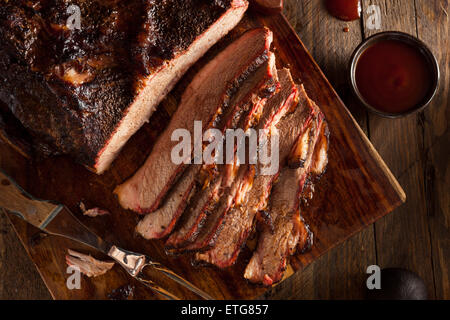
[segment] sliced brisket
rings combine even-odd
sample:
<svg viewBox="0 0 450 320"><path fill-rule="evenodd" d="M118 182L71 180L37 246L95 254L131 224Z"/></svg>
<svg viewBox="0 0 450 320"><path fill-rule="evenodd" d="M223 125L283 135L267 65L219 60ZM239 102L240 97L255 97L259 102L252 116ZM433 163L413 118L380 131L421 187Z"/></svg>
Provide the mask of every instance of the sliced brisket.
<svg viewBox="0 0 450 320"><path fill-rule="evenodd" d="M255 215L258 211L262 210L266 207L272 184L275 177L264 175L259 175L254 178L253 186L249 193L247 205L242 207L234 208L225 219L223 229L218 237L214 248L204 253L197 253L196 259L210 263L222 268L230 267L236 260L251 231ZM267 128L275 125L279 129L280 143L280 162L283 163L289 154L291 147L295 142L302 129L302 123L307 123L312 115L313 110L307 102L307 96L303 86L298 87L294 84L288 70L282 70L279 72L281 87L281 91L267 102L266 107L259 126L261 128ZM279 119L288 112L294 110L294 112L279 122ZM295 128L293 133L290 128Z"/></svg>
<svg viewBox="0 0 450 320"><path fill-rule="evenodd" d="M251 74L262 64L267 61L269 49L272 39L272 33L267 29L256 29L247 32L231 44L204 67L195 77L184 93L179 107L173 116L169 125L159 138L145 164L134 176L116 189L121 205L125 208L140 212L152 212L158 208L163 198L185 169L186 165L174 164L171 158L171 150L177 143L171 140L172 133L177 129L187 129L194 137L194 121L201 121L204 130L220 121L220 115L224 113L235 93L246 81ZM158 179L154 179L157 175Z"/></svg>
<svg viewBox="0 0 450 320"><path fill-rule="evenodd" d="M205 223L195 241L184 247L180 251L201 251L209 249L213 247L224 226L223 221L233 206L239 206L246 203L248 198L248 193L252 186L255 173L255 170L249 170L249 168L254 166L241 165L237 177L231 186L224 191L220 198L219 203L213 211L209 214Z"/></svg>
<svg viewBox="0 0 450 320"><path fill-rule="evenodd" d="M198 232L203 226L207 216L215 209L218 203L222 181L222 176L220 175L214 179L209 186L196 194L192 199L185 211L176 231L170 235L165 244L168 252L174 253L173 249L186 246L198 236Z"/></svg>
<svg viewBox="0 0 450 320"><path fill-rule="evenodd" d="M137 230L144 238L150 239L161 238L166 236L171 233L178 219L184 211L187 205L187 201L191 195L202 188L193 188L198 182L193 181L196 179L203 185L209 183L205 180L213 180L219 173L215 166L207 165L200 171L196 168L189 167L185 170L190 173L185 173L180 180L171 190L161 208L145 217L145 219L139 223ZM277 85L276 74L273 69L275 64L273 54L269 54L269 59L264 63L250 76L246 82L233 96L226 111L216 121L215 126L223 132L228 128L235 128L241 117L247 111L252 108L252 104L263 104L266 99L265 96L270 94ZM192 228L196 228L200 225L203 218L201 211L197 219L198 224L192 224ZM195 209L192 204L187 211L192 212L199 212L199 208ZM195 230L191 230L185 235L196 236ZM255 85L257 83L258 92L253 92L251 85ZM215 193L214 189L199 191L206 193L210 192ZM181 240L182 237L177 237L182 243L191 237ZM199 205L206 205L199 197ZM209 201L214 201L215 197L211 197ZM226 179L222 179L221 183L224 184ZM247 107L241 108L242 103ZM209 204L208 208L212 206L214 204ZM197 174L192 174L194 170ZM203 195L203 197L208 197L208 195ZM169 242L174 241L174 237ZM160 230L164 227L164 231Z"/></svg>
<svg viewBox="0 0 450 320"><path fill-rule="evenodd" d="M290 112L293 112L298 105L299 99L300 91L304 92L303 87L298 87L293 80L289 69L282 69L278 71L278 75L280 84L280 91L269 100L265 108L263 109L257 129L268 129L277 125L284 116Z"/></svg>
<svg viewBox="0 0 450 320"><path fill-rule="evenodd" d="M324 124L324 119L323 115L315 104L311 100L311 104L316 111L313 119L297 140L293 148L289 157L292 157L292 152L307 149L307 153L306 157L296 169L285 167L281 172L273 188L270 200L270 212L272 221L274 221L273 230L266 228L261 232L258 242L258 246L251 259L245 271L244 277L250 281L256 283L261 283L265 285L271 285L281 280L287 263L287 258L299 248L302 252L309 244L311 235L307 226L301 218L299 210L299 203L302 191L311 168L315 148ZM305 144L307 146L299 146Z"/></svg>
<svg viewBox="0 0 450 320"><path fill-rule="evenodd" d="M213 45L240 21L249 4L244 0L184 0L150 1L139 0L117 1L75 0L68 3L64 0L34 1L16 0L2 3L0 8L0 100L5 103L33 137L35 146L52 153L67 154L99 173L106 170L128 140L149 118L158 104L187 70L193 64ZM81 15L81 29L69 29L66 24L72 14L68 12L68 4L80 7Z"/></svg>
<svg viewBox="0 0 450 320"><path fill-rule="evenodd" d="M185 247L190 243L195 240L203 226L207 218L218 206L218 201L226 190L231 187L235 177L235 170L231 170L234 174L230 174L231 165L218 165L214 171L215 175L216 183L220 185L219 189L209 188L203 191L201 195L193 198L186 211L184 219L180 224L180 228L173 233L168 239L166 243L168 250ZM252 74L243 86L239 89L234 98L231 109L235 110L225 122L226 124L222 131L228 128L234 128L239 124L243 122L242 116L246 114L243 108L247 111L255 109L252 105L258 105L266 101L266 96L273 93L273 86L278 87L275 59L273 53L268 53L268 60L259 67L257 71ZM244 106L251 106L247 107L241 108Z"/></svg>

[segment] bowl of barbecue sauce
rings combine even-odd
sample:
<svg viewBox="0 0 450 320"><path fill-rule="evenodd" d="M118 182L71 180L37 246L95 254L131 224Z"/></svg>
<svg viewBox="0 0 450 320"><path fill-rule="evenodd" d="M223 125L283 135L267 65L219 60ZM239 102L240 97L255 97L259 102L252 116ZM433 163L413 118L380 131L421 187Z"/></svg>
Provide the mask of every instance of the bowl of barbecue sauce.
<svg viewBox="0 0 450 320"><path fill-rule="evenodd" d="M350 65L350 80L355 94L367 109L383 117L395 118L405 116L422 110L428 106L434 97L438 88L440 75L438 62L433 54L423 42L413 36L399 32L382 32L371 37L358 46L353 54Z"/></svg>

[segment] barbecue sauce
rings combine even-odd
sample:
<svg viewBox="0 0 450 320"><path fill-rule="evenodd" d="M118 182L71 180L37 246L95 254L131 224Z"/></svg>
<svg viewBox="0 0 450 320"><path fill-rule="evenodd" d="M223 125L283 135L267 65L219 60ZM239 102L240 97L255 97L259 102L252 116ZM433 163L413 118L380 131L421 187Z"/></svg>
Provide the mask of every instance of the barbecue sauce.
<svg viewBox="0 0 450 320"><path fill-rule="evenodd" d="M405 112L413 108L422 102L430 91L432 84L432 74L426 57L417 48L402 41L396 40L385 40L374 44L365 50L362 54L357 63L355 75L356 84L360 93L366 102L374 108L384 112L395 114Z"/></svg>
<svg viewBox="0 0 450 320"><path fill-rule="evenodd" d="M337 18L341 20L348 21L358 20L360 17L361 9L360 0L326 0L326 6L330 14Z"/></svg>

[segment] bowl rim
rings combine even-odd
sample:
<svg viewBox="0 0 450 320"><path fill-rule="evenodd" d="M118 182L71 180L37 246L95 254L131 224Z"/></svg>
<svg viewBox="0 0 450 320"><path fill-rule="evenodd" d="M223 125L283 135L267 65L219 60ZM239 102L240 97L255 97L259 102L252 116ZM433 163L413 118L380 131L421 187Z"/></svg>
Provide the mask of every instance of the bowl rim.
<svg viewBox="0 0 450 320"><path fill-rule="evenodd" d="M439 64L437 58L425 43L418 38L407 33L396 31L383 31L375 34L362 41L356 48L352 54L349 65L349 79L353 93L358 99L360 103L364 105L370 112L386 118L398 118L407 116L422 111L429 106L438 91L440 83L440 73ZM430 89L430 92L426 95L425 100L414 107L404 112L398 113L391 113L382 111L370 105L359 91L356 81L356 67L361 56L365 50L374 44L384 40L396 40L405 42L412 45L420 50L427 60L427 62L432 69L433 83L434 88Z"/></svg>

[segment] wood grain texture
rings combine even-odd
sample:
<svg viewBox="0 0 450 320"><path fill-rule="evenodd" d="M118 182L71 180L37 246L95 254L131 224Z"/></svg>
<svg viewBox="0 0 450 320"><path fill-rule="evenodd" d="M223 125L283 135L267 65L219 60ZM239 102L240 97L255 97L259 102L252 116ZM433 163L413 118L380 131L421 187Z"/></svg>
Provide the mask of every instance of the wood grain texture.
<svg viewBox="0 0 450 320"><path fill-rule="evenodd" d="M417 36L424 41L435 54L439 62L441 75L440 88L435 100L420 116L419 126L423 133L422 158L424 171L422 174L424 181L427 214L429 231L431 239L431 247L435 289L435 295L437 299L450 299L450 196L448 191L450 184L450 172L449 168L450 158L449 148L450 144L450 133L448 129L448 124L450 117L449 98L450 82L449 67L450 63L449 18L448 14L450 8L448 0L430 1L416 0Z"/></svg>
<svg viewBox="0 0 450 320"><path fill-rule="evenodd" d="M433 265L431 255L431 245L427 215L424 179L423 180L424 165L423 161L424 149L423 140L424 136L420 123L421 115L416 114L403 118L394 120L386 119L371 114L369 118L369 125L370 139L400 182L405 187L405 191L408 196L406 204L399 209L393 214L375 223L378 264L383 268L390 267L402 267L413 271L423 278L426 283L430 298L435 296L434 288ZM368 18L367 9L369 5L378 5L381 9L382 30L374 30L364 29L364 35L367 37L377 32L391 30L402 31L417 37L415 1L400 1L366 0L362 4L365 22Z"/></svg>
<svg viewBox="0 0 450 320"><path fill-rule="evenodd" d="M6 216L0 212L0 299L50 299L51 296L34 265L30 259ZM26 172L22 169L26 167L26 159L0 139L0 167L4 170L18 178L17 182L24 186L26 179ZM8 157L2 155L8 155Z"/></svg>
<svg viewBox="0 0 450 320"><path fill-rule="evenodd" d="M277 67L290 67L294 78L304 83L309 94L321 107L327 118L331 132L330 163L326 174L317 187L315 198L303 213L315 235L315 243L310 253L293 256L288 274L305 267L328 251L362 230L401 204L404 199L404 193L339 98L294 32L282 15L267 17L250 14L233 33L240 33L249 28L265 25L274 31L274 49L277 55ZM19 171L10 168L18 155L5 149L0 153L1 161L6 163L4 170L19 181L29 192L39 198L56 200L67 205L86 224L104 239L134 251L147 253L217 298L252 298L260 296L267 289L246 283L242 276L250 252L246 249L235 266L227 270L218 270L214 268L195 268L191 266L189 257L166 257L161 241L143 241L132 232L139 218L136 214L121 209L112 193L113 188L134 172L145 160L158 134L168 122L169 116L174 110L173 106L195 69L181 82L150 121L127 145L110 170L101 177L93 174L64 157L49 159L34 163L26 162ZM76 245L67 241L48 236L37 242L29 242L36 235L36 230L13 217L12 221L24 245L36 264L54 298L62 299L73 298L106 298L111 291L124 284L125 279L121 270L114 270L97 279L84 279L82 291L68 290L65 284L66 270L64 255L67 248L77 249ZM94 219L82 216L77 206L82 200L87 207L98 206L109 210L112 214ZM134 298L157 298L137 284L138 292ZM221 44L211 51L220 49Z"/></svg>
<svg viewBox="0 0 450 320"><path fill-rule="evenodd" d="M6 217L0 214L0 299L50 299L51 297L49 292L42 280L33 263L25 251L17 236Z"/></svg>
<svg viewBox="0 0 450 320"><path fill-rule="evenodd" d="M290 23L294 28L302 41L308 49L333 86L362 128L367 133L367 111L359 105L353 95L349 85L347 76L350 57L353 51L362 40L361 25L360 21L345 22L334 18L326 10L324 1L304 0L289 0L285 2L284 13ZM348 32L345 32L344 28L348 28Z"/></svg>

